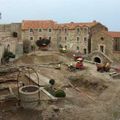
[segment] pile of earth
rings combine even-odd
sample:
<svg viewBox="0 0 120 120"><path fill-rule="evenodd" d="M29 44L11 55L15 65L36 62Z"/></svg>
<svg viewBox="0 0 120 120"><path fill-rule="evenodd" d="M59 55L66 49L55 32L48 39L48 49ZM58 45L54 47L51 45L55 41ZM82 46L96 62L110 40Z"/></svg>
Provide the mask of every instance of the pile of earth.
<svg viewBox="0 0 120 120"><path fill-rule="evenodd" d="M24 55L20 58L14 61L14 63L19 64L38 64L42 63L40 64L45 63L55 63L64 62L68 62L68 59L65 57L60 55L54 54L41 54L43 55L37 54L30 54L32 55L27 54L29 55Z"/></svg>

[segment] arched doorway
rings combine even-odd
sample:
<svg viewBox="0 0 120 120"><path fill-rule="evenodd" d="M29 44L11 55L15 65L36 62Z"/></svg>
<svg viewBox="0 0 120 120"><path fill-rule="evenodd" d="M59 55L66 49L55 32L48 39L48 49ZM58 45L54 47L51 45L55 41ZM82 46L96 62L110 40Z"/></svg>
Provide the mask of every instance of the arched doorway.
<svg viewBox="0 0 120 120"><path fill-rule="evenodd" d="M101 63L101 59L99 57L95 57L94 60L94 62L99 63Z"/></svg>

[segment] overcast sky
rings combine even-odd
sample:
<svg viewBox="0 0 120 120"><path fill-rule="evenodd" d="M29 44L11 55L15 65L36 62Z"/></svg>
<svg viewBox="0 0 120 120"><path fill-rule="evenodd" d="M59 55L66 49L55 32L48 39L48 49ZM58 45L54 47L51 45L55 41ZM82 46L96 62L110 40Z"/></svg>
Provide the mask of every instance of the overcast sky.
<svg viewBox="0 0 120 120"><path fill-rule="evenodd" d="M0 11L2 14L2 18L0 21L0 23L4 23L19 22L26 19L35 19L39 20L44 19L52 19L60 23L65 22L72 22L70 21L79 22L87 22L95 20L100 22L105 25L110 29L108 30L120 31L120 0L0 0Z"/></svg>

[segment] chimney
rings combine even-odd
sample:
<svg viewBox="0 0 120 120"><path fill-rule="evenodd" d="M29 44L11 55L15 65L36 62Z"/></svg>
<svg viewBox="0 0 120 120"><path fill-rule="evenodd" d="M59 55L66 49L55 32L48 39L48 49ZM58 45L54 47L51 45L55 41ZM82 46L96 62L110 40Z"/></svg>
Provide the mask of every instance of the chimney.
<svg viewBox="0 0 120 120"><path fill-rule="evenodd" d="M96 20L93 20L94 23L96 23Z"/></svg>

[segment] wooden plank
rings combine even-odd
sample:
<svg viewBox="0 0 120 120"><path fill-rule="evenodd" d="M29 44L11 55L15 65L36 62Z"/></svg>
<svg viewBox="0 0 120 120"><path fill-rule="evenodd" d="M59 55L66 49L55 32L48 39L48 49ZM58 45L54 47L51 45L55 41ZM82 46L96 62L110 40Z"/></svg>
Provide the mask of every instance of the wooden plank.
<svg viewBox="0 0 120 120"><path fill-rule="evenodd" d="M47 96L53 100L57 100L59 98L57 98L52 95L47 91L43 88L40 88L40 90L44 92Z"/></svg>
<svg viewBox="0 0 120 120"><path fill-rule="evenodd" d="M29 78L35 83L41 86L48 85L49 83L50 78L48 78L38 73L37 72L38 76L37 78L37 75L35 73L29 74L31 75L27 74L25 75ZM39 77L39 78L38 79L38 77Z"/></svg>

